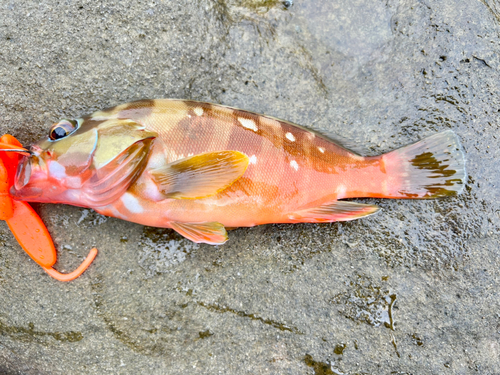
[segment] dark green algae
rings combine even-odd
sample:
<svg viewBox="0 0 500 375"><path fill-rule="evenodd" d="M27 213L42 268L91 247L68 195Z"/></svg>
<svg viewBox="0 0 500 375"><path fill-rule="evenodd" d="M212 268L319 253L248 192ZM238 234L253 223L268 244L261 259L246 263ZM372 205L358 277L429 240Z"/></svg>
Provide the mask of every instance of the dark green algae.
<svg viewBox="0 0 500 375"><path fill-rule="evenodd" d="M266 319L261 317L256 314L243 311L239 311L229 307L225 306L220 306L217 304L209 304L202 302L197 302L197 304L211 311L222 313L228 312L236 315L243 318L246 318L263 323L264 324L269 325L281 331L286 331L298 334L304 334L295 327L284 323L275 321L270 319Z"/></svg>
<svg viewBox="0 0 500 375"><path fill-rule="evenodd" d="M47 345L56 343L46 340L47 337L50 337L56 341L63 342L77 342L83 340L83 333L75 331L57 332L48 332L35 329L35 325L29 322L27 327L23 326L9 326L0 321L0 336L8 336L15 340L21 341L26 343L35 342L41 343Z"/></svg>
<svg viewBox="0 0 500 375"><path fill-rule="evenodd" d="M337 373L338 375L338 372L334 372L332 369L332 365L324 362L315 361L311 355L307 354L304 358L304 363L309 367L313 368L315 373L315 375L333 375Z"/></svg>

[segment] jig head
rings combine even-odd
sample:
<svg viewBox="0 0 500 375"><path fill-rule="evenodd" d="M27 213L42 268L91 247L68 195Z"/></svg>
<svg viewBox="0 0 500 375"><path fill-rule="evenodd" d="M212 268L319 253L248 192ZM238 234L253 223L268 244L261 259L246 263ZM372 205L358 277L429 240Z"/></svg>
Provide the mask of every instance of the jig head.
<svg viewBox="0 0 500 375"><path fill-rule="evenodd" d="M0 139L0 175L0 220L5 220L20 245L36 263L37 263L53 278L60 281L70 281L75 279L81 275L89 266L97 255L97 248L91 249L87 257L77 269L72 272L67 274L63 274L57 271L52 267L55 263L57 259L55 247L48 230L39 216L27 202L14 200L10 195L9 190L13 183L15 174L19 160L19 154L26 154L31 155L31 151L25 149L17 139L9 134L5 134Z"/></svg>

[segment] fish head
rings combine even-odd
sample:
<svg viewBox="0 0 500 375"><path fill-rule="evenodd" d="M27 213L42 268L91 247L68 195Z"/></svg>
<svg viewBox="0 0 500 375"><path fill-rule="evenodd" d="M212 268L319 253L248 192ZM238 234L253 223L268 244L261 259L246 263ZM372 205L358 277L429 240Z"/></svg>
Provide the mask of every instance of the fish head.
<svg viewBox="0 0 500 375"><path fill-rule="evenodd" d="M39 202L62 203L92 207L108 201L115 196L117 190L123 190L123 186L113 186L121 183L130 185L132 179L128 175L133 174L137 175L139 167L144 167L144 163L140 161L146 158L152 142L157 134L146 130L143 126L129 119L116 119L96 120L88 117L74 120L64 119L52 125L47 136L31 146L31 155L25 157L20 161L11 193L14 199ZM107 193L106 199L99 199L94 196L102 193Z"/></svg>

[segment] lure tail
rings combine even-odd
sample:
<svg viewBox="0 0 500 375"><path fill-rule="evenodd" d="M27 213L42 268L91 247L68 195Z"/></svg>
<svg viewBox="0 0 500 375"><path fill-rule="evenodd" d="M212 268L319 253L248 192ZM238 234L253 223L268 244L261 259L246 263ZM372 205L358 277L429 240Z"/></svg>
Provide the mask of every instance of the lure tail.
<svg viewBox="0 0 500 375"><path fill-rule="evenodd" d="M452 130L433 135L418 142L388 153L382 156L388 178L385 198L428 199L456 195L461 193L465 185L466 175L464 155L458 138Z"/></svg>

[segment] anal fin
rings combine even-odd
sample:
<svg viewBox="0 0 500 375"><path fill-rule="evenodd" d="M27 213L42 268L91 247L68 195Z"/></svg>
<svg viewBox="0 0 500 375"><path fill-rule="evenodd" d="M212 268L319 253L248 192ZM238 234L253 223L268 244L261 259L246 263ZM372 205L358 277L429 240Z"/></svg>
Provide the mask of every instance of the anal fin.
<svg viewBox="0 0 500 375"><path fill-rule="evenodd" d="M350 221L376 213L380 209L377 206L357 203L346 201L334 201L318 206L298 211L288 214L288 218L297 223L303 222L308 223L316 223L342 221Z"/></svg>
<svg viewBox="0 0 500 375"><path fill-rule="evenodd" d="M173 229L184 237L196 243L205 243L213 245L219 245L224 243L228 240L228 236L225 227L221 224L217 222L188 223L176 222L170 222L171 227Z"/></svg>

